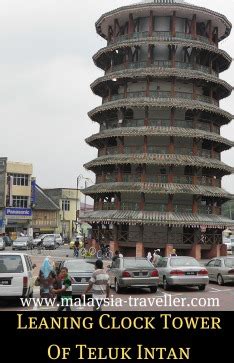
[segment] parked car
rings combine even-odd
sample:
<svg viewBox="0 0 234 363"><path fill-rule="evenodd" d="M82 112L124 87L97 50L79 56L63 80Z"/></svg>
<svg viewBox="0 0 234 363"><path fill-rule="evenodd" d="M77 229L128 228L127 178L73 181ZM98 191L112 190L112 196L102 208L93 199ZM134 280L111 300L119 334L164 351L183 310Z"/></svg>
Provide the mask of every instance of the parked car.
<svg viewBox="0 0 234 363"><path fill-rule="evenodd" d="M30 257L26 254L20 253L5 253L0 255L0 299L14 297L33 297L33 269L37 266L32 264Z"/></svg>
<svg viewBox="0 0 234 363"><path fill-rule="evenodd" d="M70 275L72 279L72 295L78 295L83 294L88 285L90 279L92 275L95 270L95 266L93 263L89 263L84 260L81 260L78 259L74 260L66 260L61 263L60 262L59 269L63 267L67 267Z"/></svg>
<svg viewBox="0 0 234 363"><path fill-rule="evenodd" d="M206 268L202 267L196 259L192 257L182 256L175 257L167 257L163 258L158 262L157 267L159 275L159 283L162 284L165 290L169 290L173 286L177 285L184 286L198 286L199 290L205 290L206 286L209 282L208 272Z"/></svg>
<svg viewBox="0 0 234 363"><path fill-rule="evenodd" d="M108 274L109 272L111 286L114 286L116 293L120 293L124 288L130 288L134 287L141 288L150 288L150 292L156 292L157 290L159 280L158 275L158 271L148 260L144 258L132 257L124 257L115 259L109 267Z"/></svg>
<svg viewBox="0 0 234 363"><path fill-rule="evenodd" d="M23 249L27 250L32 248L32 245L33 241L32 237L27 236L23 236L21 237L17 237L17 239L13 241L12 246L12 250L18 250Z"/></svg>
<svg viewBox="0 0 234 363"><path fill-rule="evenodd" d="M232 253L232 243L231 238L227 238L225 237L223 238L223 242L227 247L227 251L228 253Z"/></svg>
<svg viewBox="0 0 234 363"><path fill-rule="evenodd" d="M3 240L4 240L6 246L12 246L13 240L8 236L3 236Z"/></svg>
<svg viewBox="0 0 234 363"><path fill-rule="evenodd" d="M50 237L55 238L57 245L62 245L63 243L63 242L62 238L60 234L42 234L40 235L36 238L33 240L33 247L35 248L42 242L43 245L43 240L48 237Z"/></svg>
<svg viewBox="0 0 234 363"><path fill-rule="evenodd" d="M0 250L5 250L6 245L4 240L1 236L0 238Z"/></svg>
<svg viewBox="0 0 234 363"><path fill-rule="evenodd" d="M53 250L59 247L59 245L56 240L56 239L52 234L51 236L47 235L47 236L43 238L42 242L42 246L46 249L53 249Z"/></svg>
<svg viewBox="0 0 234 363"><path fill-rule="evenodd" d="M211 260L205 265L208 271L208 273L210 281L213 281L218 283L218 285L224 285L225 283L234 282L234 257L218 257L220 258L215 258Z"/></svg>

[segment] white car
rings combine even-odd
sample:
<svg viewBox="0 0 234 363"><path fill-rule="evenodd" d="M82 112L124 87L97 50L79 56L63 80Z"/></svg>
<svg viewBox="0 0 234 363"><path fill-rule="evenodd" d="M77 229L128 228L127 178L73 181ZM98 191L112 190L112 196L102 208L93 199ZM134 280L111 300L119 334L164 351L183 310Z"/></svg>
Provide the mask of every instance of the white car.
<svg viewBox="0 0 234 363"><path fill-rule="evenodd" d="M55 239L55 240L58 246L62 245L63 243L63 242L62 238L60 234L42 234L37 237L37 238L33 240L33 247L35 248L42 242L43 245L43 240L48 237L56 238Z"/></svg>
<svg viewBox="0 0 234 363"><path fill-rule="evenodd" d="M5 250L5 243L4 239L0 237L0 250Z"/></svg>
<svg viewBox="0 0 234 363"><path fill-rule="evenodd" d="M19 297L33 297L33 269L37 266L32 264L31 258L27 254L19 253L4 253L6 252L0 254L0 300L4 298Z"/></svg>

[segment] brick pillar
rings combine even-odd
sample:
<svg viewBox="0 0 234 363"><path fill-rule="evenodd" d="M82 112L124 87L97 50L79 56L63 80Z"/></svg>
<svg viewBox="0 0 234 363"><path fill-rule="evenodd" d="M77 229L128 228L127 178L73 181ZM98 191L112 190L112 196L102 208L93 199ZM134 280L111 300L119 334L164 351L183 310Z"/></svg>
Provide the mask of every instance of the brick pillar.
<svg viewBox="0 0 234 363"><path fill-rule="evenodd" d="M92 239L91 242L91 246L89 247L94 247L96 250L97 252L99 250L99 246L98 242L94 239Z"/></svg>
<svg viewBox="0 0 234 363"><path fill-rule="evenodd" d="M189 254L190 256L196 258L194 259L200 260L201 258L201 245L196 243L195 242L192 246L191 251L190 249L190 254Z"/></svg>
<svg viewBox="0 0 234 363"><path fill-rule="evenodd" d="M119 250L119 245L117 241L110 241L110 249L113 253L114 255L115 251Z"/></svg>
<svg viewBox="0 0 234 363"><path fill-rule="evenodd" d="M221 244L220 247L220 256L227 256L227 248L226 244Z"/></svg>
<svg viewBox="0 0 234 363"><path fill-rule="evenodd" d="M136 245L136 257L145 257L144 246L142 242L137 242Z"/></svg>
<svg viewBox="0 0 234 363"><path fill-rule="evenodd" d="M173 248L173 244L166 244L165 247L165 254L164 252L165 257L168 257L172 252Z"/></svg>
<svg viewBox="0 0 234 363"><path fill-rule="evenodd" d="M215 257L220 257L220 245L215 245L213 246L212 246L210 250L208 250L204 251L203 257L207 259L211 259Z"/></svg>

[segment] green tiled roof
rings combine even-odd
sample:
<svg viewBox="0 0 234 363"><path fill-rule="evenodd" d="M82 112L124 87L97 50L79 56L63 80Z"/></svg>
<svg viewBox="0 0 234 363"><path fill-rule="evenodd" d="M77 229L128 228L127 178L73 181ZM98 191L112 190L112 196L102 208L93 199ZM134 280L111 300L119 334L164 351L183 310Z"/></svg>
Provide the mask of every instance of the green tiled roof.
<svg viewBox="0 0 234 363"><path fill-rule="evenodd" d="M110 210L106 211L102 210L98 210L100 211L86 212L82 218L85 221L91 223L108 223L127 224L134 225L141 224L155 225L186 226L191 227L198 228L202 225L211 228L225 228L229 226L234 228L234 221L224 217L217 215L205 215L186 213L173 213L137 211L128 211Z"/></svg>
<svg viewBox="0 0 234 363"><path fill-rule="evenodd" d="M225 171L229 174L233 173L233 168L216 159L209 159L201 157L196 156L192 156L172 154L132 154L128 155L124 154L117 155L108 155L99 157L89 162L84 165L86 169L91 169L98 166L108 165L127 164L141 164L145 163L151 165L149 164L160 165L176 165L174 166L183 165L188 165L200 167L219 169Z"/></svg>
<svg viewBox="0 0 234 363"><path fill-rule="evenodd" d="M97 79L90 85L94 92L96 88L105 82L111 81L115 78L129 78L133 79L136 78L140 78L150 76L158 78L176 77L181 78L190 79L199 79L204 80L207 82L211 82L219 85L226 89L229 94L232 92L233 87L225 81L217 77L197 70L193 70L170 68L158 67L154 65L150 67L135 69L125 69L112 72L104 76Z"/></svg>
<svg viewBox="0 0 234 363"><path fill-rule="evenodd" d="M105 130L99 133L93 135L85 140L91 145L94 145L94 141L107 138L114 138L120 136L128 136L126 137L135 136L173 136L177 137L205 139L218 142L228 146L229 147L234 147L234 142L222 137L218 134L200 130L196 129L175 127L161 127L146 126L142 127L125 127Z"/></svg>
<svg viewBox="0 0 234 363"><path fill-rule="evenodd" d="M228 119L228 120L232 120L233 116L228 112L221 109L217 106L196 100L192 100L176 98L164 98L144 97L134 98L127 98L114 101L107 102L104 104L95 108L88 113L89 117L94 120L97 114L104 111L111 110L119 109L123 107L130 107L143 108L147 106L150 107L164 108L169 108L174 107L179 109L188 110L199 110L217 114Z"/></svg>
<svg viewBox="0 0 234 363"><path fill-rule="evenodd" d="M96 184L85 189L83 192L88 195L96 194L109 193L125 192L132 193L139 193L143 192L149 194L166 194L189 194L209 196L214 197L232 198L232 195L227 192L221 188L208 186L196 185L183 184L167 183L152 183L144 182L146 183L136 182L111 182L109 183L108 182L104 183Z"/></svg>

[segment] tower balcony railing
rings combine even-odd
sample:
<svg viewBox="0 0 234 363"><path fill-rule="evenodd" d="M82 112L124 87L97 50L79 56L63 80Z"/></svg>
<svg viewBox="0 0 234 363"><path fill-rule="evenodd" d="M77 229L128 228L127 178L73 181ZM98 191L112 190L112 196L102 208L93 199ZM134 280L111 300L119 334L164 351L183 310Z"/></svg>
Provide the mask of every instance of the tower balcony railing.
<svg viewBox="0 0 234 363"><path fill-rule="evenodd" d="M169 145L162 145L158 146L152 145L131 145L125 146L122 145L118 146L114 146L106 147L99 149L98 156L111 155L125 154L129 155L134 154L175 154L182 155L199 156L207 158L214 158L218 160L220 159L220 153L213 151L205 149L201 149L193 150L192 147L185 147L177 146Z"/></svg>
<svg viewBox="0 0 234 363"><path fill-rule="evenodd" d="M213 128L211 128L211 120L205 119L199 119L201 120L196 122L191 119L183 120L175 119L172 126L170 119L157 119L149 118L147 121L147 126L152 127L177 127L193 129L197 129L218 134L220 134L220 127L213 125ZM119 123L117 119L108 119L108 121L100 125L100 131L117 128L130 127L144 127L146 123L142 117L141 119L127 119Z"/></svg>
<svg viewBox="0 0 234 363"><path fill-rule="evenodd" d="M174 212L179 213L192 213L192 206L190 205L184 205L180 204L182 205L178 204L179 205L175 204L173 210L174 208Z"/></svg>
<svg viewBox="0 0 234 363"><path fill-rule="evenodd" d="M136 32L129 34L123 34L113 38L108 42L108 45L119 43L121 44L122 43L128 40L132 40L136 39L138 40L149 37L153 37L158 39L159 40L169 41L178 40L197 40L204 43L209 44L215 45L216 44L207 37L201 35L197 35L193 36L192 34L184 32L177 32L174 36L171 31L153 31L151 35L150 32L146 31L142 31L144 32Z"/></svg>
<svg viewBox="0 0 234 363"><path fill-rule="evenodd" d="M156 175L138 173L124 172L119 174L119 178L117 172L111 173L106 173L102 176L103 175L96 175L96 184L102 183L115 182L132 182L155 183L171 183L178 184L199 185L218 187L221 188L221 179L216 177L206 176L188 175L184 175L154 174Z"/></svg>
<svg viewBox="0 0 234 363"><path fill-rule="evenodd" d="M145 211L166 212L168 211L176 213L204 214L208 215L212 214L215 215L219 215L221 212L221 208L214 206L203 206L199 205L196 211L197 212L193 212L193 208L192 204L173 204L169 206L167 203L161 203L145 202L141 205L139 201L136 202L132 201L123 201L119 203L118 210ZM97 201L94 205L94 210L116 210L117 204L114 202L106 202L102 203L102 207Z"/></svg>
<svg viewBox="0 0 234 363"><path fill-rule="evenodd" d="M148 93L145 91L135 91L133 92L127 92L127 94L121 93L123 94L115 94L111 96L103 97L102 102L104 104L108 102L122 99L139 98L145 97L162 98L176 98L193 100L197 100L202 102L214 104L214 105L219 106L219 101L211 97L203 95L194 95L193 93L185 92L178 92L178 91L173 94L171 91L149 91Z"/></svg>
<svg viewBox="0 0 234 363"><path fill-rule="evenodd" d="M162 69L168 68L166 69L173 68L184 69L195 70L203 72L207 74L211 74L217 77L219 76L219 73L212 69L212 67L204 66L206 65L201 65L196 63L192 63L177 61L175 61L175 63L171 60L153 60L152 62L150 61L128 62L130 61L125 62L121 64L113 65L106 71L106 75L110 73L119 71L127 69L131 70L132 69L150 68L148 67L157 68L164 68Z"/></svg>

